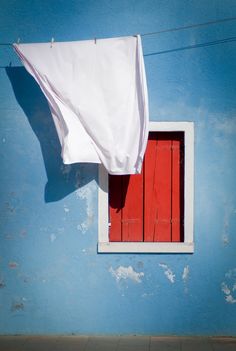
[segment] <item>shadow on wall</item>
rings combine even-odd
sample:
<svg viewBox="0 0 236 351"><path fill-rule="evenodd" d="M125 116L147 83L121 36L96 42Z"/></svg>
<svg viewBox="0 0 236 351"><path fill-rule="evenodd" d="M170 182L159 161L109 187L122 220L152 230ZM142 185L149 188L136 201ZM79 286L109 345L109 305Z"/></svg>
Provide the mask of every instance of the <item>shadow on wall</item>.
<svg viewBox="0 0 236 351"><path fill-rule="evenodd" d="M88 183L92 180L97 178L97 165L84 163L82 164L64 165L60 156L61 148L54 124L47 101L38 85L35 81L25 69L24 67L6 67L6 72L9 78L17 101L27 117L31 127L38 139L40 143L48 181L45 187L45 202L52 202L60 200L78 188Z"/></svg>

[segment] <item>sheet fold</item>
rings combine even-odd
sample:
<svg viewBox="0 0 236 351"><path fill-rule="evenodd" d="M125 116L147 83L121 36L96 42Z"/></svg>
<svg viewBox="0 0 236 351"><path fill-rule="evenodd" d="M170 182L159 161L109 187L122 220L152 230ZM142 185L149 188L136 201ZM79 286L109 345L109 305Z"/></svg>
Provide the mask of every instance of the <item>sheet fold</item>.
<svg viewBox="0 0 236 351"><path fill-rule="evenodd" d="M69 164L80 162L102 163L110 174L131 174L140 173L148 136L148 102L146 78L140 36L134 37L123 37L107 39L91 40L86 41L21 44L14 44L14 48L28 72L34 77L48 101L62 149L61 155L64 163Z"/></svg>

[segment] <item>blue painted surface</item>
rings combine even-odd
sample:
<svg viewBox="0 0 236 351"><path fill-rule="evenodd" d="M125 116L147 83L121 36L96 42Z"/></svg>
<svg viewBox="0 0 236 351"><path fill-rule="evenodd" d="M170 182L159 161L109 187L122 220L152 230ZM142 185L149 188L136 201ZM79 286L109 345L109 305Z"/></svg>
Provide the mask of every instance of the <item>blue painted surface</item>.
<svg viewBox="0 0 236 351"><path fill-rule="evenodd" d="M236 335L236 184L235 180L236 166L235 160L236 150L236 42L186 49L185 47L236 36L236 21L221 24L143 38L150 104L150 115L152 120L186 120L195 122L196 139L195 150L195 211L194 232L196 247L194 255L97 254L97 166L86 164L62 166L59 144L46 101L36 84L23 68L11 48L0 46L0 191L0 334L26 333L31 334L73 333L88 334L121 334ZM95 1L24 1L0 0L0 42L14 42L19 36L23 42L37 42L50 40L52 36L61 41L118 36L149 32L229 17L236 15L236 4L234 0L178 1L105 0ZM172 272L173 284L167 276L167 267Z"/></svg>

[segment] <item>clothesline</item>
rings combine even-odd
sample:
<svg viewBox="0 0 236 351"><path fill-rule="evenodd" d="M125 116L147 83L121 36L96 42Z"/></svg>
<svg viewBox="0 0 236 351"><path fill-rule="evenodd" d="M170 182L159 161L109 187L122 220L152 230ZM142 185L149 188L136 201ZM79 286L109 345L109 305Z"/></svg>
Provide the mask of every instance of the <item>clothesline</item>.
<svg viewBox="0 0 236 351"><path fill-rule="evenodd" d="M189 25L185 26L168 29L159 31L146 33L140 34L143 38L143 36L147 36L159 34L170 32L178 31L188 29L204 26L211 25L224 22L236 20L236 17L230 17L232 18L227 18L219 20L210 21L202 23Z"/></svg>
<svg viewBox="0 0 236 351"><path fill-rule="evenodd" d="M140 35L141 37L148 36L156 35L165 33L178 31L183 30L200 27L205 26L212 25L220 23L232 21L236 20L236 17L232 17L228 18L201 23L178 27L166 29L158 31L153 32L141 33ZM0 46L11 46L14 44L12 43L0 43ZM95 42L100 39L96 37L95 39L94 37ZM51 41L52 43L54 42L54 38L53 37ZM20 42L20 40L18 37L18 42Z"/></svg>

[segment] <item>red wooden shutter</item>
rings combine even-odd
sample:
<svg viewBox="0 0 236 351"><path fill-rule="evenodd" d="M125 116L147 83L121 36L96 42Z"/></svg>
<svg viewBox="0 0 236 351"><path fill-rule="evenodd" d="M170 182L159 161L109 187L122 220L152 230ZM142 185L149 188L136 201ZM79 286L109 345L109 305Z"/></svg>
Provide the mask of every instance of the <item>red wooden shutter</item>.
<svg viewBox="0 0 236 351"><path fill-rule="evenodd" d="M117 176L109 175L109 188L110 222L111 224L109 232L109 241L119 241L132 242L143 241L143 173L139 175L125 176Z"/></svg>
<svg viewBox="0 0 236 351"><path fill-rule="evenodd" d="M183 188L181 185L182 170L181 159L181 146L183 143L183 137L182 133L154 132L150 134L148 145L145 156L144 197L144 241L156 241L160 242L183 241L181 227L183 212L183 198L182 194Z"/></svg>
<svg viewBox="0 0 236 351"><path fill-rule="evenodd" d="M143 174L139 174L141 175L124 176L125 180L128 176L128 187L126 196L125 201L125 205L122 210L122 241L128 242L132 242L143 241Z"/></svg>
<svg viewBox="0 0 236 351"><path fill-rule="evenodd" d="M144 231L144 241L171 241L171 140L165 135L155 132L156 133L151 133L145 157L145 194L144 201L145 205L144 224L145 222Z"/></svg>
<svg viewBox="0 0 236 351"><path fill-rule="evenodd" d="M177 242L184 241L183 234L184 190L184 167L183 160L184 134L180 132L150 132L143 168L142 175L120 176L109 176L109 210L111 226L110 227L109 240L114 241L135 242L139 241L154 242Z"/></svg>

